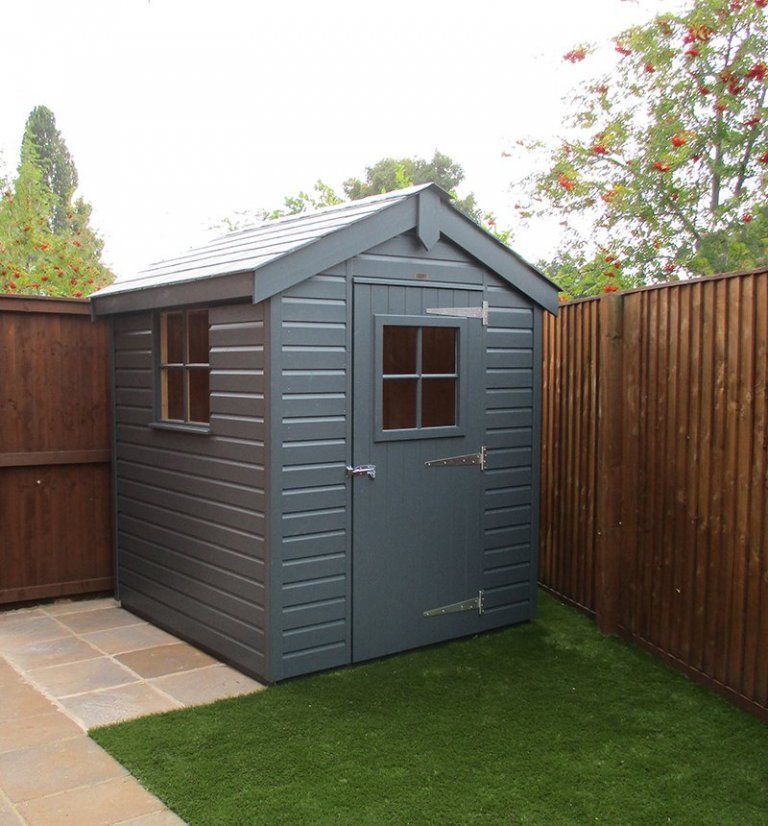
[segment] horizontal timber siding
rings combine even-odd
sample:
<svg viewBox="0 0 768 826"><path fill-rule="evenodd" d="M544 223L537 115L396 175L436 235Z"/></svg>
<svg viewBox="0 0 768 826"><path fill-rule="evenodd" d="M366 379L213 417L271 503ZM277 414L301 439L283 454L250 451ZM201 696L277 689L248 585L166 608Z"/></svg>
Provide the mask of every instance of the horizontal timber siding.
<svg viewBox="0 0 768 826"><path fill-rule="evenodd" d="M484 474L482 586L484 590L487 622L494 627L530 619L535 613L536 575L536 550L538 478L539 364L539 331L541 312L526 298L488 272L485 278L485 293L489 306L489 320L486 333L485 374L485 442L488 452L488 466Z"/></svg>
<svg viewBox="0 0 768 826"><path fill-rule="evenodd" d="M270 545L272 549L271 677L278 680L351 662L351 523L350 488L344 468L351 459L351 292L353 279L382 280L421 287L472 289L485 294L492 308L486 355L485 432L492 468L486 479L481 575L489 609L482 626L489 628L529 619L535 610L537 503L538 476L531 471L537 461L538 377L538 342L541 314L524 298L451 242L442 239L428 252L412 232L396 237L271 299L269 311L271 366L270 484L274 493L271 514Z"/></svg>
<svg viewBox="0 0 768 826"><path fill-rule="evenodd" d="M210 308L211 434L193 434L150 428L153 417L153 347L152 314L146 313L115 317L115 367L119 596L126 607L257 676L266 677L264 429L265 417L263 306L242 304Z"/></svg>
<svg viewBox="0 0 768 826"><path fill-rule="evenodd" d="M271 446L270 479L273 497L270 542L272 553L272 676L275 680L341 665L350 661L349 501L345 468L350 451L348 432L348 374L347 277L320 273L270 301L271 383L274 393L271 406Z"/></svg>

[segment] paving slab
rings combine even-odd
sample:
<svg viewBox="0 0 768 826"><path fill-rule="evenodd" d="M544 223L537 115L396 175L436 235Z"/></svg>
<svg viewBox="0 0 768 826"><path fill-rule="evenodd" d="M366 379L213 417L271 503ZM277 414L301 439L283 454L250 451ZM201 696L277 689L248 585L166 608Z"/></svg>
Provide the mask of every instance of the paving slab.
<svg viewBox="0 0 768 826"><path fill-rule="evenodd" d="M0 792L0 826L23 826L23 822L19 815L14 811L9 801L3 797Z"/></svg>
<svg viewBox="0 0 768 826"><path fill-rule="evenodd" d="M152 625L145 623L138 625L132 625L95 632L83 634L82 639L107 654L119 654L177 642L176 638Z"/></svg>
<svg viewBox="0 0 768 826"><path fill-rule="evenodd" d="M121 608L109 607L110 608L95 609L64 614L57 617L57 621L78 634L109 629L122 626L138 624L144 622L136 616Z"/></svg>
<svg viewBox="0 0 768 826"><path fill-rule="evenodd" d="M218 663L215 659L185 643L178 642L171 644L163 645L143 650L117 655L117 660L145 678L159 677L167 674L190 670Z"/></svg>
<svg viewBox="0 0 768 826"><path fill-rule="evenodd" d="M9 628L14 625L24 621L30 618L38 618L46 616L44 612L39 608L24 608L0 612L0 629Z"/></svg>
<svg viewBox="0 0 768 826"><path fill-rule="evenodd" d="M67 716L56 709L43 714L25 717L20 719L13 718L5 721L0 726L0 754L10 751L15 751L83 735L83 729Z"/></svg>
<svg viewBox="0 0 768 826"><path fill-rule="evenodd" d="M17 671L11 666L9 662L2 657L0 657L0 689L4 686L17 684L21 682L21 678Z"/></svg>
<svg viewBox="0 0 768 826"><path fill-rule="evenodd" d="M127 771L93 741L84 735L77 738L11 752L0 755L0 787L14 804L126 775Z"/></svg>
<svg viewBox="0 0 768 826"><path fill-rule="evenodd" d="M85 693L61 699L61 704L82 723L86 729L107 725L144 716L178 709L184 707L181 703L165 695L146 683L138 682L133 684L103 691Z"/></svg>
<svg viewBox="0 0 768 826"><path fill-rule="evenodd" d="M159 688L176 699L185 706L191 706L209 703L222 699L252 693L263 690L264 686L256 681L225 665L214 665L204 668L170 675L150 680L150 684Z"/></svg>
<svg viewBox="0 0 768 826"><path fill-rule="evenodd" d="M138 676L108 657L103 656L97 659L38 669L31 669L28 673L30 679L56 699L80 693L113 687L138 681Z"/></svg>
<svg viewBox="0 0 768 826"><path fill-rule="evenodd" d="M32 686L26 683L19 677L16 682L10 682L2 687L2 702L0 702L0 725L4 725L6 721L14 719L16 720L48 713L55 709L53 702L45 697Z"/></svg>
<svg viewBox="0 0 768 826"><path fill-rule="evenodd" d="M185 826L185 822L171 811L166 809L165 811L155 813L137 818L119 822L118 826Z"/></svg>
<svg viewBox="0 0 768 826"><path fill-rule="evenodd" d="M69 601L10 612L0 611L0 826L71 823L75 826L179 826L184 823L85 734L88 728L258 691L264 686L119 607L113 599Z"/></svg>
<svg viewBox="0 0 768 826"><path fill-rule="evenodd" d="M0 653L4 653L5 649L17 649L21 646L67 636L69 632L59 623L52 618L44 615L40 616L31 615L18 622L11 623L6 627L0 627Z"/></svg>
<svg viewBox="0 0 768 826"><path fill-rule="evenodd" d="M107 597L81 600L64 600L42 606L40 610L49 615L56 616L98 609L119 607L117 602L113 598Z"/></svg>
<svg viewBox="0 0 768 826"><path fill-rule="evenodd" d="M129 817L133 818L153 813L161 813L164 807L161 801L142 787L132 777L122 777L87 787L70 790L20 804L18 808L25 821L32 826L57 826L64 823L76 826L109 826Z"/></svg>
<svg viewBox="0 0 768 826"><path fill-rule="evenodd" d="M3 649L4 655L10 659L19 667L26 670L71 663L99 657L102 653L92 646L72 635L55 639L38 642L7 646Z"/></svg>

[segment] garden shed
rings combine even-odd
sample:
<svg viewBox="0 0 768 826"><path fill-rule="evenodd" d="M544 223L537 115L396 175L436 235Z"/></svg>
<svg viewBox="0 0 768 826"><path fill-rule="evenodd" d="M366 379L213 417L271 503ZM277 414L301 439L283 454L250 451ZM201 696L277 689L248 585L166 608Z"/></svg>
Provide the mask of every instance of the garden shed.
<svg viewBox="0 0 768 826"><path fill-rule="evenodd" d="M542 312L557 312L557 285L453 207L445 191L428 184L264 223L226 235L93 294L93 313L112 318L117 591L123 606L268 683L529 620L536 606Z"/></svg>

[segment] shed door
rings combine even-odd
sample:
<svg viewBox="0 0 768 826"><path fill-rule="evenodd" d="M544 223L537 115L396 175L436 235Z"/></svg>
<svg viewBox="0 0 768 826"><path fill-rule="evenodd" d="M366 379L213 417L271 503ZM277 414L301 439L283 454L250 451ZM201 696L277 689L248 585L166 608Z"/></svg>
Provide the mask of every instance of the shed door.
<svg viewBox="0 0 768 826"><path fill-rule="evenodd" d="M427 313L428 309L482 308L482 291L358 284L354 287L354 422L353 457L355 466L375 465L375 478L365 475L353 476L353 660L359 661L472 633L480 628L477 607L425 618L425 611L478 598L481 569L481 522L482 468L476 464L450 464L428 467L424 463L481 452L484 333L482 318Z"/></svg>

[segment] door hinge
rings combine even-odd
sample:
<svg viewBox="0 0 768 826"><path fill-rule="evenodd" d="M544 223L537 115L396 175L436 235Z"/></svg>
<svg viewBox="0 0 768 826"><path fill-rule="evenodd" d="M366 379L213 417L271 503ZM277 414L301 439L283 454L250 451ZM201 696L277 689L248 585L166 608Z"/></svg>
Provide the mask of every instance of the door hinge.
<svg viewBox="0 0 768 826"><path fill-rule="evenodd" d="M483 590L479 590L477 596L469 599L428 610L423 612L423 616L427 618L462 612L477 610L479 615L484 614L484 594Z"/></svg>
<svg viewBox="0 0 768 826"><path fill-rule="evenodd" d="M489 306L487 301L483 301L481 306L477 307L439 308L428 308L425 312L432 315L439 315L456 317L477 318L481 319L483 326L488 326Z"/></svg>
<svg viewBox="0 0 768 826"><path fill-rule="evenodd" d="M481 446L480 451L473 454L466 454L427 461L424 463L426 468L438 467L479 465L482 472L485 471L487 464L487 451L486 446Z"/></svg>

